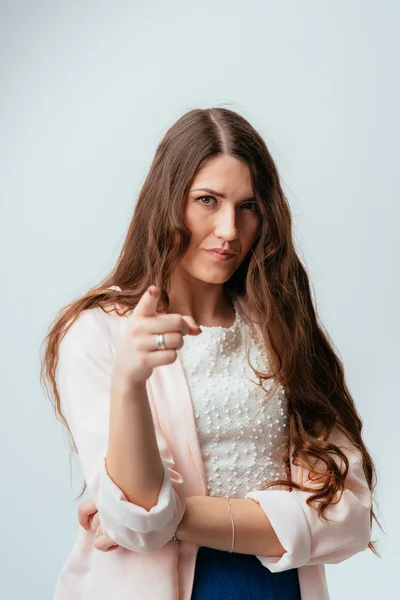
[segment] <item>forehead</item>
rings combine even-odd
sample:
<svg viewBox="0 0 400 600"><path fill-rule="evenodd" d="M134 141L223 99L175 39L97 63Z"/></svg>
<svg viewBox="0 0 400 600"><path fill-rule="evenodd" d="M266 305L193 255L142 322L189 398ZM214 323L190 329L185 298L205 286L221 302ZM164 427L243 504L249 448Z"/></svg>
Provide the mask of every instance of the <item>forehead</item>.
<svg viewBox="0 0 400 600"><path fill-rule="evenodd" d="M253 192L251 177L248 165L243 161L231 156L219 156L211 159L197 172L190 186L190 190L207 187L223 193L228 196L245 195L251 195Z"/></svg>

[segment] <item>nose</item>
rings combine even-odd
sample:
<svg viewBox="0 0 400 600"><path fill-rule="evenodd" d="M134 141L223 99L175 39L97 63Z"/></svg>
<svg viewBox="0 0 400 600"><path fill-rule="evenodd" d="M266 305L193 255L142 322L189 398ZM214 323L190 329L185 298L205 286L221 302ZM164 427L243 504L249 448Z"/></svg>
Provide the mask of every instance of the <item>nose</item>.
<svg viewBox="0 0 400 600"><path fill-rule="evenodd" d="M231 241L237 239L238 233L237 221L237 217L235 207L226 205L218 211L215 215L215 233L216 237L222 238Z"/></svg>

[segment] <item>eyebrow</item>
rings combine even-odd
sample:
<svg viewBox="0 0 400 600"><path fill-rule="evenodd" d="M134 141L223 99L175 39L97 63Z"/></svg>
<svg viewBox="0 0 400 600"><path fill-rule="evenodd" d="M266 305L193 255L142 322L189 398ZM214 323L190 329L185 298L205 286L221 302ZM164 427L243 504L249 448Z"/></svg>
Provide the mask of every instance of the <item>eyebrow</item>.
<svg viewBox="0 0 400 600"><path fill-rule="evenodd" d="M196 188L198 189L189 190L192 192L198 191L202 191L206 192L215 196L217 196L223 199L226 199L226 195L220 192L215 191L209 188ZM254 196L245 200L245 202L256 201L256 199Z"/></svg>

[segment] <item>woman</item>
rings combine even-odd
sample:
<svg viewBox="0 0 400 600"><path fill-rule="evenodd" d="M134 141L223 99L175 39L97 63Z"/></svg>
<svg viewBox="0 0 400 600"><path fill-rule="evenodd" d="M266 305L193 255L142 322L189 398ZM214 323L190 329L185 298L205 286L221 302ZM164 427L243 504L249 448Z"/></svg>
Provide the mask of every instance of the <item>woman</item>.
<svg viewBox="0 0 400 600"><path fill-rule="evenodd" d="M373 461L362 439L362 423L345 382L343 365L317 318L307 274L293 247L291 211L279 181L277 169L262 138L243 117L227 109L190 110L170 128L161 142L139 196L123 248L114 270L102 283L60 311L48 335L41 377L51 383L55 408L72 437L72 449L79 453L83 471L91 497L80 506L77 540L58 578L54 600L152 599L157 600L250 599L328 600L324 564L339 562L367 548L378 554L370 537L373 517L372 500L376 477Z"/></svg>

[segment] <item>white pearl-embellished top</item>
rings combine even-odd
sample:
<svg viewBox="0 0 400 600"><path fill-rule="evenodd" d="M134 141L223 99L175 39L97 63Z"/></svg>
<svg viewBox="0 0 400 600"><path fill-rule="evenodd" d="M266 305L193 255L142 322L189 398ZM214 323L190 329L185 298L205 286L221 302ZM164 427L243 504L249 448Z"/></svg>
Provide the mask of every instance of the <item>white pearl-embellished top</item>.
<svg viewBox="0 0 400 600"><path fill-rule="evenodd" d="M269 361L261 343L252 327L245 319L236 300L233 300L236 322L229 328L214 326L201 326L202 333L197 336L185 336L184 345L178 351L187 380L194 411L199 441L204 461L209 496L225 496L243 498L247 493L274 479L289 477L287 400L284 390L280 384L274 395L266 401L266 392L259 387L256 375L249 365L246 355L246 347L249 354L251 363L262 372L269 372ZM275 384L275 380L267 380L262 384L267 391ZM282 489L281 485L269 489Z"/></svg>

